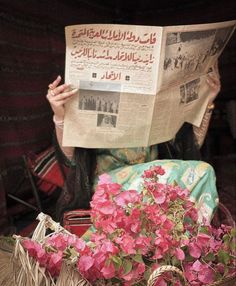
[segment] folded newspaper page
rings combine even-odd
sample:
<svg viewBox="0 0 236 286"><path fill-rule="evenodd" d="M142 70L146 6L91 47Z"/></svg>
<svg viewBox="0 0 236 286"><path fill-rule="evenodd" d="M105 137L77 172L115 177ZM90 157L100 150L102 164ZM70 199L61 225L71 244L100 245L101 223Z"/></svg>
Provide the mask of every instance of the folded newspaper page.
<svg viewBox="0 0 236 286"><path fill-rule="evenodd" d="M199 127L204 114L210 94L210 89L206 81L207 73L217 60L235 30L236 20L216 23L166 27L106 24L97 24L75 25L65 27L66 45L65 82L75 88L79 89L77 93L66 105L66 109L63 138L63 145L90 148L116 148L143 147L171 140L176 134L185 121Z"/></svg>

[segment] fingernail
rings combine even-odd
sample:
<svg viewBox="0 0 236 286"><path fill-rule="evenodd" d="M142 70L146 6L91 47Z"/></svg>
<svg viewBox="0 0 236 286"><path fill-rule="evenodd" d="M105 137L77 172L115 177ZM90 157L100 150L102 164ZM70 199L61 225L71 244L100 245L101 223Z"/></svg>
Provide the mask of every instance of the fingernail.
<svg viewBox="0 0 236 286"><path fill-rule="evenodd" d="M74 93L78 91L78 88L74 89L71 91Z"/></svg>

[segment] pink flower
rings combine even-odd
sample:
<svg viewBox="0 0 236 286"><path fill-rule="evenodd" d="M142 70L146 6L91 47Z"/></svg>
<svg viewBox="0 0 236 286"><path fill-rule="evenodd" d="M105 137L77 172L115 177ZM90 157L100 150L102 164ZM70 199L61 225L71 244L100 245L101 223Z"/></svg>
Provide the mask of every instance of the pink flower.
<svg viewBox="0 0 236 286"><path fill-rule="evenodd" d="M140 202L141 196L140 198L140 194L136 191L132 190L127 190L129 191L124 191L117 195L114 199L117 205L123 207L128 205L129 204L134 204L138 202Z"/></svg>
<svg viewBox="0 0 236 286"><path fill-rule="evenodd" d="M105 215L109 215L113 214L116 210L116 208L113 202L107 201L103 201L105 202L97 203L96 207L97 209L100 213Z"/></svg>
<svg viewBox="0 0 236 286"><path fill-rule="evenodd" d="M181 283L178 279L178 281L175 281L173 285L174 286L182 286L182 281Z"/></svg>
<svg viewBox="0 0 236 286"><path fill-rule="evenodd" d="M138 249L140 249L142 254L145 255L148 251L150 247L150 244L152 239L151 237L139 236L136 240L135 242L137 250Z"/></svg>
<svg viewBox="0 0 236 286"><path fill-rule="evenodd" d="M86 248L87 245L84 240L83 240L79 238L77 240L72 242L72 243L69 244L72 245L73 245L77 251L82 252L84 252Z"/></svg>
<svg viewBox="0 0 236 286"><path fill-rule="evenodd" d="M185 238L181 240L181 246L188 246L189 244L189 239L187 238Z"/></svg>
<svg viewBox="0 0 236 286"><path fill-rule="evenodd" d="M193 263L192 268L193 270L197 272L199 272L202 268L202 263L198 260L197 260Z"/></svg>
<svg viewBox="0 0 236 286"><path fill-rule="evenodd" d="M37 257L37 252L41 251L42 249L42 245L41 245L37 242L29 239L25 239L22 243L23 247L28 250L29 255L33 257Z"/></svg>
<svg viewBox="0 0 236 286"><path fill-rule="evenodd" d="M99 269L101 269L105 263L108 258L109 254L105 252L103 252L98 248L97 248L92 255L92 256L94 260L94 265L92 265Z"/></svg>
<svg viewBox="0 0 236 286"><path fill-rule="evenodd" d="M105 266L101 269L101 273L102 273L104 278L106 279L113 278L115 275L115 271L116 273L114 265L111 261L110 263L106 263L106 265L103 265Z"/></svg>
<svg viewBox="0 0 236 286"><path fill-rule="evenodd" d="M136 208L133 207L132 209L127 211L127 214L125 210L123 211L125 212L119 213L119 217L117 220L118 223L117 224L118 228L124 229L124 231L128 234L132 235L140 232L141 230L141 223L140 219L141 213L142 213L140 209ZM131 213L128 213L129 212Z"/></svg>
<svg viewBox="0 0 236 286"><path fill-rule="evenodd" d="M174 224L171 220L167 219L163 222L162 227L166 230L170 231L174 228Z"/></svg>
<svg viewBox="0 0 236 286"><path fill-rule="evenodd" d="M161 176L165 174L165 170L160 166L156 166L154 170L155 170L156 174L161 175Z"/></svg>
<svg viewBox="0 0 236 286"><path fill-rule="evenodd" d="M203 267L202 267L198 275L198 277L199 281L203 283L203 285L210 284L213 282L214 282L214 273L213 269L212 269L206 265Z"/></svg>
<svg viewBox="0 0 236 286"><path fill-rule="evenodd" d="M149 178L153 179L154 178L155 180L158 175L160 175L161 176L165 174L165 170L160 166L154 166L150 167L150 169L144 171L143 178L149 179Z"/></svg>
<svg viewBox="0 0 236 286"><path fill-rule="evenodd" d="M221 263L218 263L216 266L216 270L220 272L220 273L224 273L225 269L225 265Z"/></svg>
<svg viewBox="0 0 236 286"><path fill-rule="evenodd" d="M52 246L59 250L64 251L65 247L66 248L68 244L68 235L63 234L59 233L61 234L56 234L48 238L47 243L47 244Z"/></svg>
<svg viewBox="0 0 236 286"><path fill-rule="evenodd" d="M106 239L106 234L102 233L102 234L95 232L96 233L92 233L90 237L90 240L96 244L101 244L102 242L102 240Z"/></svg>
<svg viewBox="0 0 236 286"><path fill-rule="evenodd" d="M199 258L201 255L201 249L197 243L196 242L193 242L189 243L189 247L188 245L190 255L195 258Z"/></svg>
<svg viewBox="0 0 236 286"><path fill-rule="evenodd" d="M39 249L37 252L37 259L40 265L41 266L45 267L47 265L48 257L48 256L45 250L42 248L43 249Z"/></svg>
<svg viewBox="0 0 236 286"><path fill-rule="evenodd" d="M112 233L117 229L117 225L114 221L114 217L111 216L105 219L106 218L104 218L95 222L94 224L96 228L97 229L99 230L100 229L105 233L111 234Z"/></svg>
<svg viewBox="0 0 236 286"><path fill-rule="evenodd" d="M184 270L184 274L186 278L190 283L191 286L192 284L192 282L197 279L197 274L194 270L193 272L192 265L193 264L189 263L185 265Z"/></svg>
<svg viewBox="0 0 236 286"><path fill-rule="evenodd" d="M166 197L165 193L159 192L154 192L153 194L155 199L155 203L159 204L163 204L165 202L166 198Z"/></svg>
<svg viewBox="0 0 236 286"><path fill-rule="evenodd" d="M185 259L185 255L183 250L180 248L176 248L175 253L176 258L181 261L183 261Z"/></svg>
<svg viewBox="0 0 236 286"><path fill-rule="evenodd" d="M106 188L106 184L99 184L101 185L97 185L96 190L96 191L93 196L92 201L93 202L102 198L103 199L107 198L105 197L107 196L105 186Z"/></svg>
<svg viewBox="0 0 236 286"><path fill-rule="evenodd" d="M155 283L155 286L167 286L167 282L161 277L157 279Z"/></svg>
<svg viewBox="0 0 236 286"><path fill-rule="evenodd" d="M184 199L188 197L190 193L188 189L183 189L177 186L175 189L175 191L178 195L180 198Z"/></svg>
<svg viewBox="0 0 236 286"><path fill-rule="evenodd" d="M49 259L48 264L47 266L50 272L53 277L58 275L60 271L62 261L62 257L63 253L61 251L57 253L51 253Z"/></svg>
<svg viewBox="0 0 236 286"><path fill-rule="evenodd" d="M122 187L123 186L117 183L113 183L109 185L108 184L108 188L107 190L108 194L115 195L113 196L118 195L121 191Z"/></svg>
<svg viewBox="0 0 236 286"><path fill-rule="evenodd" d="M144 173L143 177L146 178L152 178L153 176L153 171L149 169L150 170L145 170Z"/></svg>
<svg viewBox="0 0 236 286"><path fill-rule="evenodd" d="M137 281L140 276L144 273L145 269L145 264L143 263L134 263L134 264L132 268L128 273L124 274L121 275L122 279L124 279L124 280L129 282L136 281ZM131 283L130 285L132 285Z"/></svg>
<svg viewBox="0 0 236 286"><path fill-rule="evenodd" d="M112 182L112 177L109 175L105 173L99 176L98 185L107 184L113 183Z"/></svg>
<svg viewBox="0 0 236 286"><path fill-rule="evenodd" d="M198 213L196 208L191 207L191 208L186 211L185 216L185 217L189 217L190 218L195 222L197 222L198 218ZM186 207L187 209L187 206Z"/></svg>
<svg viewBox="0 0 236 286"><path fill-rule="evenodd" d="M211 238L212 237L204 233L199 233L197 236L197 242L198 246L202 248L203 247L205 246L206 247L209 242Z"/></svg>
<svg viewBox="0 0 236 286"><path fill-rule="evenodd" d="M83 273L87 271L93 266L94 262L94 261L93 257L86 255L84 255L80 257L77 265L80 272Z"/></svg>
<svg viewBox="0 0 236 286"><path fill-rule="evenodd" d="M105 240L102 242L101 249L102 252L114 254L114 255L118 253L119 253L119 249L116 247L114 243L107 239L108 240Z"/></svg>
<svg viewBox="0 0 236 286"><path fill-rule="evenodd" d="M135 254L136 252L135 247L134 249L135 243L134 238L132 236L125 234L121 237L117 237L115 240L116 243L119 244L119 245L123 251L127 254Z"/></svg>

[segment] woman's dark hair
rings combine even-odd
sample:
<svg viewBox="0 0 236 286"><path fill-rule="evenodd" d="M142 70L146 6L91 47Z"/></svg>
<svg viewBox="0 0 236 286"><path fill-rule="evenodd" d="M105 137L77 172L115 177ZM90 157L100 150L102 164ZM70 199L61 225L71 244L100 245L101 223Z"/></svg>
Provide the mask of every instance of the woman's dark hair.
<svg viewBox="0 0 236 286"><path fill-rule="evenodd" d="M158 153L159 159L169 159L190 160L201 160L201 153L194 134L192 125L188 123L184 123L180 129L177 133L174 139L167 142L162 143L158 145Z"/></svg>
<svg viewBox="0 0 236 286"><path fill-rule="evenodd" d="M95 174L96 164L96 154L95 149L75 148L74 162L73 166L71 163L65 156L61 150L54 135L54 143L56 151L56 155L62 171L63 173L63 166L67 166L68 171L65 177L65 184L62 190L56 205L56 219L62 223L64 212L76 209L90 209L90 203L93 193L93 187Z"/></svg>

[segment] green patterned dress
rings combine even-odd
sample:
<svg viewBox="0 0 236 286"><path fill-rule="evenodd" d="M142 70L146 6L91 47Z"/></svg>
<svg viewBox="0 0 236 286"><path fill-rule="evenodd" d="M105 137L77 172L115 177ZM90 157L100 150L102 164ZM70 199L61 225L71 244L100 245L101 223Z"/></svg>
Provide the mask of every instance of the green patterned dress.
<svg viewBox="0 0 236 286"><path fill-rule="evenodd" d="M141 184L143 172L151 166L156 165L162 166L165 171L165 175L160 177L160 182L165 183L170 183L177 182L181 187L189 189L191 192L191 199L195 202L198 209L200 218L204 217L209 221L210 221L218 203L218 196L215 181L215 174L212 166L205 162L201 161L166 160L156 160L158 157L157 145L145 148L134 148L112 149L97 149L97 177L103 173L108 173L116 183L122 184L124 189L134 189L139 190ZM95 183L96 186L97 179Z"/></svg>

